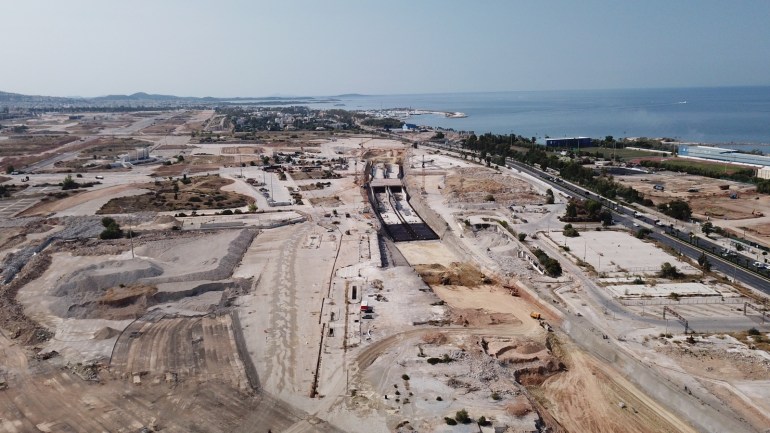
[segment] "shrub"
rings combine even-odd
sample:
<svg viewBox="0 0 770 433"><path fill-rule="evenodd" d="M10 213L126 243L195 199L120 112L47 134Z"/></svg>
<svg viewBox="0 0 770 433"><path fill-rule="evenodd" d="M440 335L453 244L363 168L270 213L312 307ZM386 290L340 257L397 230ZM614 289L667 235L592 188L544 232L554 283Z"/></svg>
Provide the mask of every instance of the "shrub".
<svg viewBox="0 0 770 433"><path fill-rule="evenodd" d="M100 233L99 238L104 240L111 239L117 239L123 237L123 231L114 219L110 217L104 217L101 222L105 229Z"/></svg>
<svg viewBox="0 0 770 433"><path fill-rule="evenodd" d="M566 224L564 227L563 231L563 235L567 237L578 237L579 235L578 231L570 224Z"/></svg>
<svg viewBox="0 0 770 433"><path fill-rule="evenodd" d="M641 228L639 229L638 229L635 236L639 239L643 239L647 237L648 235L652 233L653 232L649 229L645 228Z"/></svg>
<svg viewBox="0 0 770 433"><path fill-rule="evenodd" d="M455 417L456 421L464 424L468 424L472 421L468 413L465 409L460 409L462 410L457 411Z"/></svg>
<svg viewBox="0 0 770 433"><path fill-rule="evenodd" d="M748 335L757 336L757 335L761 335L761 333L758 329L754 328L750 328L747 332Z"/></svg>
<svg viewBox="0 0 770 433"><path fill-rule="evenodd" d="M447 425L457 425L457 421L455 419L448 417L446 417L444 418Z"/></svg>
<svg viewBox="0 0 770 433"><path fill-rule="evenodd" d="M405 374L404 373L401 377L402 379L406 381L410 380L410 379L409 375Z"/></svg>
<svg viewBox="0 0 770 433"><path fill-rule="evenodd" d="M229 209L226 209L221 212L222 215L232 215L233 213L233 211Z"/></svg>
<svg viewBox="0 0 770 433"><path fill-rule="evenodd" d="M668 262L666 262L661 265L661 268L659 274L660 277L665 278L676 279L682 277L682 274L678 271L677 267L673 265Z"/></svg>
<svg viewBox="0 0 770 433"><path fill-rule="evenodd" d="M518 235L518 239L520 242L524 242L527 236L527 234L525 233L519 233Z"/></svg>
<svg viewBox="0 0 770 433"><path fill-rule="evenodd" d="M436 401L443 401L443 398L441 396L437 396L436 399Z"/></svg>
<svg viewBox="0 0 770 433"><path fill-rule="evenodd" d="M490 426L492 423L485 418L485 416L481 416L478 420L478 425L481 426Z"/></svg>
<svg viewBox="0 0 770 433"><path fill-rule="evenodd" d="M76 189L81 185L74 181L71 175L67 175L63 181L61 185L62 185L62 190L65 190Z"/></svg>

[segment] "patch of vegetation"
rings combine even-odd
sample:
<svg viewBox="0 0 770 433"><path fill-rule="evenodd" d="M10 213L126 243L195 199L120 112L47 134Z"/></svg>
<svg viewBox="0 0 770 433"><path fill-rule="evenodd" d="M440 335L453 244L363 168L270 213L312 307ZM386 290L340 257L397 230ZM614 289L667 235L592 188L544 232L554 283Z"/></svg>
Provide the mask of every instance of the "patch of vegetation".
<svg viewBox="0 0 770 433"><path fill-rule="evenodd" d="M688 221L692 215L692 211L688 203L682 200L678 199L667 203L661 203L657 205L658 210L669 216L670 216L679 220Z"/></svg>
<svg viewBox="0 0 770 433"><path fill-rule="evenodd" d="M123 237L123 232L119 225L113 218L109 217L104 217L101 222L105 228L98 237L103 240L112 239L117 239Z"/></svg>
<svg viewBox="0 0 770 433"><path fill-rule="evenodd" d="M232 180L220 178L218 175L188 177L191 183L185 184L172 178L168 180L150 183L140 186L153 192L138 196L114 198L97 211L98 214L110 214L128 212L159 211L167 211L217 209L223 209L244 207L249 204L248 197L237 193L221 191L222 187L233 182ZM256 204L253 210L256 211Z"/></svg>
<svg viewBox="0 0 770 433"><path fill-rule="evenodd" d="M678 270L676 266L673 265L668 262L666 262L661 265L661 269L658 274L662 278L675 279L682 278L684 275Z"/></svg>
<svg viewBox="0 0 770 433"><path fill-rule="evenodd" d="M570 224L566 224L564 227L563 231L563 235L567 237L577 237L579 236L579 232Z"/></svg>
<svg viewBox="0 0 770 433"><path fill-rule="evenodd" d="M650 229L646 228L641 228L639 229L638 229L635 235L638 239L644 239L653 232Z"/></svg>
<svg viewBox="0 0 770 433"><path fill-rule="evenodd" d="M361 124L374 127L386 129L393 129L402 128L404 122L400 120L392 118L367 118L362 121Z"/></svg>
<svg viewBox="0 0 770 433"><path fill-rule="evenodd" d="M536 256L548 275L552 277L559 277L562 273L562 269L560 263L556 260L550 257L543 251L538 248L536 248L533 253Z"/></svg>
<svg viewBox="0 0 770 433"><path fill-rule="evenodd" d="M462 410L457 411L455 415L455 419L458 423L467 424L471 423L472 421L468 413L465 409L460 409Z"/></svg>

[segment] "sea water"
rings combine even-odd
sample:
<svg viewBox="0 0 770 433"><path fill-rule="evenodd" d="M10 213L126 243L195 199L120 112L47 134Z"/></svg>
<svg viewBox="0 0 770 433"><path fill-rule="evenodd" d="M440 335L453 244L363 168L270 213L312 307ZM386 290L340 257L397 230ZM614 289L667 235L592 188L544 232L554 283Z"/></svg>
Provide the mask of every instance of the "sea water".
<svg viewBox="0 0 770 433"><path fill-rule="evenodd" d="M712 143L744 150L758 149L770 154L770 87L721 87L717 88L689 88L561 91L533 91L391 95L359 95L334 97L337 101L311 105L315 108L340 108L350 110L405 108L466 113L468 118L449 118L439 115L411 116L406 122L480 133L515 134L536 138L583 136L601 138L610 135L616 138L633 137L669 138L685 142Z"/></svg>

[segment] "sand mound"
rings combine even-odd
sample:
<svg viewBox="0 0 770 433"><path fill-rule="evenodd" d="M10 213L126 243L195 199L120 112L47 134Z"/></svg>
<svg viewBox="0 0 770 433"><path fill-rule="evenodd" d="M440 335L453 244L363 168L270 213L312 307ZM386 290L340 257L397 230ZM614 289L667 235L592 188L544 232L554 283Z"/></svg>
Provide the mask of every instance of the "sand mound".
<svg viewBox="0 0 770 433"><path fill-rule="evenodd" d="M157 217L152 221L156 224L162 224L177 223L178 221L176 218L170 215L161 215Z"/></svg>
<svg viewBox="0 0 770 433"><path fill-rule="evenodd" d="M132 284L141 279L157 276L163 274L163 269L154 263L141 259L129 260L111 260L81 268L62 278L64 282L56 287L53 292L53 296L67 297L75 301L82 299L92 293L97 293L103 290L119 286Z"/></svg>
<svg viewBox="0 0 770 433"><path fill-rule="evenodd" d="M469 287L475 287L482 284L490 284L492 281L471 264L454 262L448 268L440 264L420 265L416 265L415 269L424 281L429 285L455 285Z"/></svg>
<svg viewBox="0 0 770 433"><path fill-rule="evenodd" d="M484 326L502 324L507 324L518 323L518 320L510 314L502 313L492 313L483 309L458 309L456 308L451 311L451 319L453 324L467 326Z"/></svg>
<svg viewBox="0 0 770 433"><path fill-rule="evenodd" d="M107 339L112 338L120 334L120 331L117 330L110 327L103 327L94 334L93 339L98 340L103 340Z"/></svg>
<svg viewBox="0 0 770 433"><path fill-rule="evenodd" d="M188 264L193 257L198 258L198 263L193 259L194 268L197 272L187 269L174 275L165 275L147 279L143 282L156 285L164 283L190 281L214 281L227 279L231 276L234 269L240 262L244 254L257 234L257 230L245 229L239 232L228 244L226 251L222 257L218 257L214 254L205 254L213 246L211 238L200 243L200 252L196 257L195 250L188 250L189 254L183 257L170 258L172 262Z"/></svg>

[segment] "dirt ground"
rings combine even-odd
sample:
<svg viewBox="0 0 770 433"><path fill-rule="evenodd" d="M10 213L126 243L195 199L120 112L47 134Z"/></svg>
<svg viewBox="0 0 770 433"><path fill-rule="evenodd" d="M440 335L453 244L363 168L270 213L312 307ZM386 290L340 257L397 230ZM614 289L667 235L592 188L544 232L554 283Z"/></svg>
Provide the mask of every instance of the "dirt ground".
<svg viewBox="0 0 770 433"><path fill-rule="evenodd" d="M490 194L496 203L506 206L514 203L521 204L543 203L546 199L537 193L528 183L514 177L497 174L483 168L459 168L446 176L444 193L448 202L475 203L482 203L489 202L488 198Z"/></svg>
<svg viewBox="0 0 770 433"><path fill-rule="evenodd" d="M43 201L21 213L20 216L26 216L45 215L52 213L60 212L85 203L91 202L118 195L136 189L134 185L117 185L119 186L109 187L91 191L86 191L58 200L49 200Z"/></svg>
<svg viewBox="0 0 770 433"><path fill-rule="evenodd" d="M673 340L673 344L661 339L665 344L656 344L656 351L669 357L682 369L697 378L702 385L725 403L738 411L755 425L770 425L770 405L768 401L767 382L770 377L770 358L763 356L763 351L751 349L751 339L756 337L750 337L747 345L727 335L712 335L697 338L695 344L679 340ZM767 335L759 336L766 342ZM745 332L740 336L746 338Z"/></svg>
<svg viewBox="0 0 770 433"><path fill-rule="evenodd" d="M722 219L740 219L761 216L755 213L770 214L770 197L757 195L754 186L731 181L669 172L658 172L660 173L628 176L615 176L616 180L625 185L631 186L644 194L645 198L649 198L657 204L679 198L688 201L691 205L694 215L702 217L710 216ZM661 185L666 189L659 191L654 189L654 185ZM738 199L730 199L730 194L737 194ZM720 186L729 186L725 191Z"/></svg>
<svg viewBox="0 0 770 433"><path fill-rule="evenodd" d="M493 283L491 279L487 277L474 266L468 263L460 263L454 262L448 267L440 264L422 265L415 265L414 268L427 284L432 286L439 285L455 285L469 287L475 287L484 284L488 284Z"/></svg>
<svg viewBox="0 0 770 433"><path fill-rule="evenodd" d="M492 230L472 234L445 204L434 207L451 226L444 235L459 235L467 249L442 241L383 246L365 196L353 180L361 154L376 162L404 162L408 146L393 140L306 134L269 133L258 147L236 142L202 144L178 163L157 168L156 176L179 176L203 169L223 176L192 176L189 186L180 182L177 199L170 181L144 182L153 167L138 167L105 180L110 186L39 205L32 214L57 213L58 218L3 226L0 241L5 257L30 258L12 284L0 284L0 354L0 430L5 431L135 431L291 432L369 431L373 433L427 431L439 433L481 431L475 424L448 427L444 418L466 408L473 419L484 416L496 427L510 426L512 431L536 432L541 424L553 431L658 432L691 430L601 362L570 346L558 329L549 333L546 323L558 328L562 319L551 307L530 302L534 294L515 295L491 276L496 263L519 263L496 275L519 284L533 274L515 254L516 239ZM174 206L206 205L218 211L234 205L227 194L253 188L238 176L235 155L264 148L277 151L311 146L320 159L349 155L350 167L323 189L302 191L307 203L273 215L302 214L289 225L265 229L171 230L176 222L172 216L156 217L155 212ZM484 204L484 195L494 193L497 205L544 202L544 197L523 180L475 167L451 171L469 163L436 154L429 182L417 182L439 202ZM164 156L172 157L189 139L177 134L206 126L214 112L193 112L148 126L160 113L120 116L100 121L113 127L122 122L138 130L180 138ZM136 214L115 216L121 224L133 218L139 237L107 241L97 240L100 227L94 206L117 198L101 211ZM34 254L31 248L57 233L67 234L71 224L87 226L78 241L55 241ZM206 221L237 224L241 215L225 218L207 211ZM316 180L295 181L290 177L278 184L291 190ZM553 281L535 276L542 295ZM152 190L151 194L119 198L141 188ZM259 170L246 164L243 175L254 178ZM763 373L758 368L740 380L751 381ZM541 312L543 320L532 319L531 312Z"/></svg>
<svg viewBox="0 0 770 433"><path fill-rule="evenodd" d="M604 367L594 359L569 345L563 345L559 351L567 367L567 371L553 376L545 381L541 386L533 388L533 393L549 413L567 432L629 432L638 433L661 432L696 432L692 428L678 420L663 407L639 391L619 374Z"/></svg>
<svg viewBox="0 0 770 433"><path fill-rule="evenodd" d="M4 362L0 371L5 389L0 392L0 430L13 433L31 432L100 431L122 432L151 431L186 432L198 431L217 432L251 431L255 422L274 431L284 431L299 420L290 408L243 387L247 381L242 367L226 357L235 352L231 323L227 315L218 318L190 319L162 319L153 324L142 327L143 335L133 339L126 335L128 353L119 349L115 359L86 364L68 364L55 357L47 361L36 360L20 346L0 335L0 348ZM156 337L153 328L166 327L167 323L185 327L189 338L174 340L170 346L165 338ZM150 343L150 338L159 338L154 345L164 348L162 352L136 350ZM132 357L154 362L148 364L126 363Z"/></svg>
<svg viewBox="0 0 770 433"><path fill-rule="evenodd" d="M233 183L233 180L221 178L217 176L198 176L189 178L190 184L179 181L159 181L153 184L138 185L152 192L140 196L112 198L96 213L101 214L110 214L132 212L157 211L194 210L239 208L246 206L249 202L249 198L240 194L223 190L222 188ZM177 193L174 184L179 188Z"/></svg>

